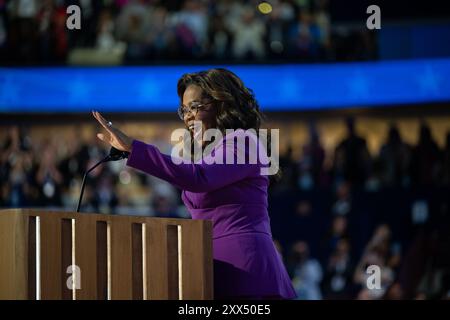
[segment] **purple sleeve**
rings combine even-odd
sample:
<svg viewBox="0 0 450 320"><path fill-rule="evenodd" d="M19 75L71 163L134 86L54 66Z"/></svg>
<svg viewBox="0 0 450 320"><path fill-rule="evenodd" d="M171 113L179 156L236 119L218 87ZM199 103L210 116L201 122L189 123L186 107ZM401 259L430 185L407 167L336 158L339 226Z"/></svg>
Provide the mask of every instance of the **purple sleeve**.
<svg viewBox="0 0 450 320"><path fill-rule="evenodd" d="M170 155L163 154L154 146L134 139L132 146L132 151L127 161L127 165L134 168L164 180L176 186L181 189L191 192L206 192L215 190L243 179L254 174L259 173L259 166L255 164L209 164L203 163L175 164L172 160ZM218 148L233 148L233 145L223 144ZM236 155L236 148L232 151ZM225 155L226 149L222 151Z"/></svg>

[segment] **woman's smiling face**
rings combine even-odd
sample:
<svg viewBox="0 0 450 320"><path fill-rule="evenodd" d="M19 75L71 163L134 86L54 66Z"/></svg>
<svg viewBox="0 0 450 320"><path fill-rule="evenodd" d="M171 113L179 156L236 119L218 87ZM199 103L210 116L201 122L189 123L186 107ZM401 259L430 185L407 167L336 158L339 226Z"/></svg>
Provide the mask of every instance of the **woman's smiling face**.
<svg viewBox="0 0 450 320"><path fill-rule="evenodd" d="M205 98L202 89L198 86L193 84L188 86L184 92L183 97L183 107L190 107L196 104L201 104L203 106L196 111L198 112L193 111L185 113L184 117L184 121L187 128L192 132L194 128L193 125L194 121L202 121L202 129L203 133L208 129L216 127L216 110L213 104L204 105L212 101Z"/></svg>

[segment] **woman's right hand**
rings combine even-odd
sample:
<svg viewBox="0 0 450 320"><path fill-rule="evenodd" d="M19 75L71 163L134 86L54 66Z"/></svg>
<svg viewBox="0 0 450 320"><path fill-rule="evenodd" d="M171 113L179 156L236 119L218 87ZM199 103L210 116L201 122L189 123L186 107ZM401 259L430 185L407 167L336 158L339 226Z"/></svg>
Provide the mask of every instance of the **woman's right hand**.
<svg viewBox="0 0 450 320"><path fill-rule="evenodd" d="M111 122L109 122L102 117L100 113L96 111L91 111L94 117L103 127L107 132L107 134L98 133L97 136L99 139L107 143L118 150L123 151L131 152L132 147L132 143L134 139L128 136L124 133L118 129L112 126Z"/></svg>

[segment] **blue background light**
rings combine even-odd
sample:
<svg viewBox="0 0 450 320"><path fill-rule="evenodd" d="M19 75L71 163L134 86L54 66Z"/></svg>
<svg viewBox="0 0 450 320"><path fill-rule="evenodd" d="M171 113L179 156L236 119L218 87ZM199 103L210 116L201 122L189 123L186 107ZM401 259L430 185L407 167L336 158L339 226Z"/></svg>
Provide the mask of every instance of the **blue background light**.
<svg viewBox="0 0 450 320"><path fill-rule="evenodd" d="M302 65L226 66L241 77L249 88L253 89L263 110L269 111L327 109L350 107L382 106L400 104L450 101L450 59L431 59L427 60L389 61L380 62ZM0 68L0 112L85 112L96 108L107 112L173 112L179 103L176 91L176 84L182 74L207 69L212 66L160 66L154 67L67 68Z"/></svg>

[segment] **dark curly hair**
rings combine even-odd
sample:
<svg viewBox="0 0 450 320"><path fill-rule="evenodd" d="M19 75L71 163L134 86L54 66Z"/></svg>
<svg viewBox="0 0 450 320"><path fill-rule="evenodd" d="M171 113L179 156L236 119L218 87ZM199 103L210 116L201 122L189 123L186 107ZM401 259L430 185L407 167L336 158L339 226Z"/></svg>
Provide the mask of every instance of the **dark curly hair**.
<svg viewBox="0 0 450 320"><path fill-rule="evenodd" d="M179 80L177 86L177 92L182 104L183 94L189 85L195 85L201 88L203 93L203 98L214 101L214 105L216 108L216 127L225 135L225 129L245 129L254 129L257 133L266 118L261 111L258 103L252 90L246 87L241 79L235 73L223 68L217 68L199 72L184 74ZM271 177L271 181L279 180L281 174L280 169L277 174ZM268 139L269 153L270 151L270 133Z"/></svg>
<svg viewBox="0 0 450 320"><path fill-rule="evenodd" d="M217 68L183 75L178 82L177 90L179 98L182 102L184 92L188 86L194 84L201 88L205 99L213 100L217 109L216 123L217 127L225 135L225 129L253 129L258 130L265 116L260 112L259 105L255 98L253 91L245 86L241 79L232 72L222 68Z"/></svg>

